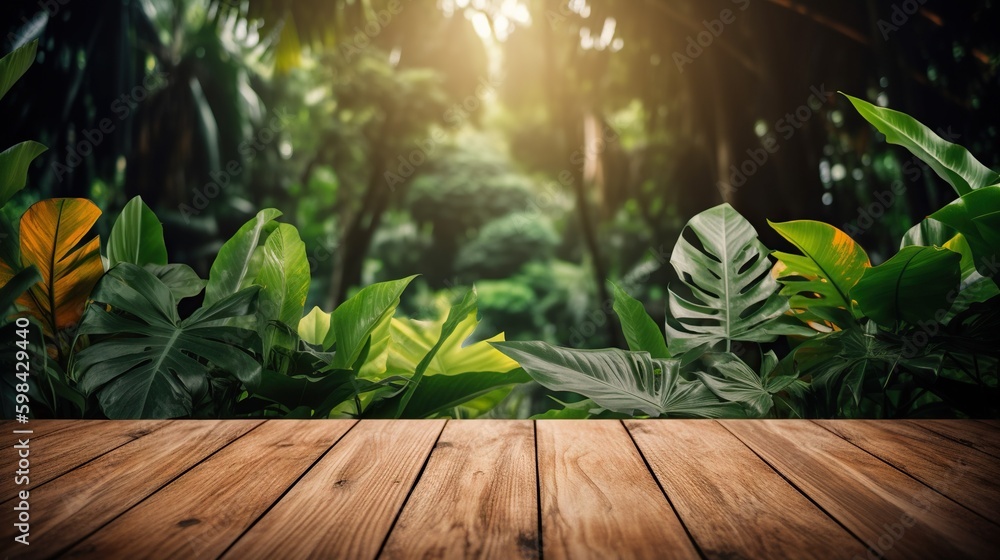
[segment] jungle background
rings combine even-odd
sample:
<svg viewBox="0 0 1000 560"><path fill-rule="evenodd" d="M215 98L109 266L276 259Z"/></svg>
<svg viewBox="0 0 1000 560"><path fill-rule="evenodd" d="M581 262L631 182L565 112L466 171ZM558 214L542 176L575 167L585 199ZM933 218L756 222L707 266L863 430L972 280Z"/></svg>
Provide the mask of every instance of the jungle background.
<svg viewBox="0 0 1000 560"><path fill-rule="evenodd" d="M839 226L865 246L876 264L893 253L906 229L951 199L950 188L904 151L890 146L835 93L840 90L913 115L996 170L999 164L997 131L1000 48L995 30L1000 14L995 2L753 0L7 0L0 9L0 52L39 38L37 63L9 93L0 146L32 137L51 148L31 168L28 187L7 210L15 217L36 200L51 197L89 197L110 214L139 194L163 221L172 260L189 264L204 278L222 242L261 207L278 207L306 241L313 281L308 304L331 308L368 283L421 273L403 307L412 317L431 312L438 297L475 284L483 320L480 339L503 329L512 340L540 339L577 347L621 346L606 279L620 283L663 324L670 249L688 217L726 200L748 218L769 248L786 248L765 220L816 219Z"/></svg>

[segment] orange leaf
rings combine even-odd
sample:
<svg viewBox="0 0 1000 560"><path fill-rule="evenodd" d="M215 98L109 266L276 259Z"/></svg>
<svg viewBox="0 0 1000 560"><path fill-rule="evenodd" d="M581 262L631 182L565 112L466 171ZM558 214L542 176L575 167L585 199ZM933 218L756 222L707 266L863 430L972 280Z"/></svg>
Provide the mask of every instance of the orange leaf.
<svg viewBox="0 0 1000 560"><path fill-rule="evenodd" d="M20 219L21 262L24 266L35 265L42 279L18 299L18 303L27 313L41 320L46 335L54 339L58 331L74 325L81 319L87 300L96 283L105 272L100 254L100 241L98 235L87 241L83 241L101 214L99 207L85 199L49 199L33 204Z"/></svg>

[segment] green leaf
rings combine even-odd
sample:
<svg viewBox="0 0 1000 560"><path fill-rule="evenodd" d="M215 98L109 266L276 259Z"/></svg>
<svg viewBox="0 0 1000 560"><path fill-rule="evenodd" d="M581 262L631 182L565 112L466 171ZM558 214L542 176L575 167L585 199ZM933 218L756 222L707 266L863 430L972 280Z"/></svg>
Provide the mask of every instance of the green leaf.
<svg viewBox="0 0 1000 560"><path fill-rule="evenodd" d="M297 346L295 335L301 319L310 283L310 272L304 244L294 226L287 224L281 224L269 235L262 248L260 267L252 283L261 287L257 310L258 328L263 344L265 363L269 363L272 348L277 347L291 350ZM275 326L275 322L282 324L286 327Z"/></svg>
<svg viewBox="0 0 1000 560"><path fill-rule="evenodd" d="M585 419L593 417L595 413L594 411L600 412L601 410L594 401L587 399L573 403L564 403L553 398L557 402L563 405L563 408L557 409L551 409L544 413L532 416L531 419L535 420L542 419Z"/></svg>
<svg viewBox="0 0 1000 560"><path fill-rule="evenodd" d="M821 222L802 220L780 223L769 222L772 228L795 246L803 254L797 255L781 252L772 253L778 261L774 268L774 275L782 285L781 294L789 297L789 305L796 316L806 323L825 323L831 317L839 319L831 322L842 328L846 328L856 315L849 295L851 290L871 265L867 254L850 236L833 226Z"/></svg>
<svg viewBox="0 0 1000 560"><path fill-rule="evenodd" d="M956 234L953 238L943 244L944 247L960 254L961 284L959 292L946 316L942 318L941 323L947 323L954 316L969 308L972 304L987 301L1000 294L995 278L981 275L976 268L975 261L970 245L962 234Z"/></svg>
<svg viewBox="0 0 1000 560"><path fill-rule="evenodd" d="M928 165L941 177L951 184L959 195L963 196L976 189L997 183L1000 179L1000 175L983 165L963 147L946 141L915 119L904 113L876 106L857 98L844 94L849 99L859 113L877 129L885 135L887 142L903 146Z"/></svg>
<svg viewBox="0 0 1000 560"><path fill-rule="evenodd" d="M236 234L223 245L211 268L208 282L205 291L205 305L210 305L251 285L260 267L260 257L255 258L262 237L266 237L277 225L272 222L283 213L275 209L264 209L259 212L255 218L244 224Z"/></svg>
<svg viewBox="0 0 1000 560"><path fill-rule="evenodd" d="M531 381L531 377L519 369L508 372L469 372L452 375L426 375L415 388L408 404L401 414L400 418L426 418L443 412L501 388Z"/></svg>
<svg viewBox="0 0 1000 560"><path fill-rule="evenodd" d="M768 379L767 377L777 364L777 360L773 353L767 353L762 368L762 376L758 374L740 359L731 353L709 353L702 358L713 373L697 372L697 377L716 395L721 399L742 403L748 410L751 417L766 417L774 405L771 395L779 391L795 380L792 376Z"/></svg>
<svg viewBox="0 0 1000 560"><path fill-rule="evenodd" d="M26 141L15 145L0 153L0 207L6 204L13 195L25 187L27 180L27 172L32 161L48 149L43 145L33 141Z"/></svg>
<svg viewBox="0 0 1000 560"><path fill-rule="evenodd" d="M374 329L387 317L391 317L394 313L402 293L415 276L411 276L403 279L373 284L364 288L342 304L332 313L329 331L323 345L324 350L329 350L336 341L336 354L333 361L333 367L340 369L350 369L358 359Z"/></svg>
<svg viewBox="0 0 1000 560"><path fill-rule="evenodd" d="M567 391L577 393L591 399L601 407L620 413L632 414L637 410L651 416L669 416L710 418L743 416L739 404L720 402L702 382L684 380L679 373L680 359L655 359L645 352L629 352L614 348L601 350L581 350L557 347L541 342L498 342L493 345L517 362L537 382L553 391Z"/></svg>
<svg viewBox="0 0 1000 560"><path fill-rule="evenodd" d="M261 382L253 392L253 396L277 403L290 410L301 408L308 409L310 413L323 408L326 401L335 401L338 404L354 395L353 372L342 370L333 370L320 377L306 376L290 376L264 369L261 376Z"/></svg>
<svg viewBox="0 0 1000 560"><path fill-rule="evenodd" d="M670 356L663 333L646 312L642 303L633 298L618 286L612 283L614 294L613 308L621 322L623 331L630 350L635 351L646 351L654 358L669 358Z"/></svg>
<svg viewBox="0 0 1000 560"><path fill-rule="evenodd" d="M770 275L771 265L766 247L758 240L755 229L727 203L695 215L685 227L700 241L704 252L681 235L672 251L671 262L682 282L690 288L694 300L684 299L671 290L669 294L669 315L667 325L667 337L671 354L676 356L698 347L706 347L722 341L774 341L783 331L771 323L788 309L787 301L778 292L778 284Z"/></svg>
<svg viewBox="0 0 1000 560"><path fill-rule="evenodd" d="M950 203L930 216L962 233L968 242L975 260L976 269L984 276L994 276L997 272L997 252L1000 247L1000 184L978 189Z"/></svg>
<svg viewBox="0 0 1000 560"><path fill-rule="evenodd" d="M34 265L21 270L0 287L0 314L5 314L13 305L16 300L30 287L42 279ZM0 315L0 324L6 319L6 315Z"/></svg>
<svg viewBox="0 0 1000 560"><path fill-rule="evenodd" d="M425 375L451 375L468 372L486 371L493 372L506 372L518 367L515 362L494 348L488 343L505 340L503 333L483 341L467 344L468 339L472 336L479 323L476 312L470 312L458 324L451 335L440 346L426 366ZM431 321L393 317L390 330L391 340L386 373L397 375L411 375L422 361L441 338L447 314L442 313L440 319Z"/></svg>
<svg viewBox="0 0 1000 560"><path fill-rule="evenodd" d="M162 225L151 209L143 203L140 197L136 196L126 204L114 225L105 251L111 268L122 262L130 263L138 266L167 264L167 252L164 240Z"/></svg>
<svg viewBox="0 0 1000 560"><path fill-rule="evenodd" d="M427 371L430 364L436 356L437 352L441 349L462 323L467 320L470 315L474 317L477 313L477 296L475 290L469 290L460 302L452 306L442 326L438 340L431 348L417 365L413 374L410 378L406 391L402 395L394 418L400 418Z"/></svg>
<svg viewBox="0 0 1000 560"><path fill-rule="evenodd" d="M14 50L2 58L0 58L0 100L9 90L23 75L30 67L34 63L36 55L38 40L36 39Z"/></svg>
<svg viewBox="0 0 1000 560"><path fill-rule="evenodd" d="M309 344L318 346L323 344L330 331L331 314L322 311L317 305L312 310L299 321L298 328L298 333L301 339Z"/></svg>
<svg viewBox="0 0 1000 560"><path fill-rule="evenodd" d="M151 273L130 263L122 263L109 271L100 282L92 297L95 303L90 306L79 330L79 334L106 337L77 353L73 365L80 388L89 395L96 394L104 414L113 419L168 418L191 415L194 402L200 402L209 391L214 368L238 379L252 392L260 381L261 365L244 350L254 333L219 324L227 318L250 315L259 289L255 287L246 289L197 311L185 320L180 320L171 291Z"/></svg>
<svg viewBox="0 0 1000 560"><path fill-rule="evenodd" d="M942 247L957 234L956 230L935 219L930 218L926 218L910 228L901 240L900 249L909 246L933 246Z"/></svg>
<svg viewBox="0 0 1000 560"><path fill-rule="evenodd" d="M206 281L200 278L192 268L184 264L175 263L163 265L147 264L143 268L158 278L163 284L167 286L174 298L178 301L188 297L193 297L199 294L205 287Z"/></svg>
<svg viewBox="0 0 1000 560"><path fill-rule="evenodd" d="M866 270L862 278L851 292L851 296L857 301L863 313L880 324L888 326L904 321L911 324L946 313L952 304L948 297L954 298L961 278L960 262L961 255L949 249L911 246L904 248L883 264Z"/></svg>

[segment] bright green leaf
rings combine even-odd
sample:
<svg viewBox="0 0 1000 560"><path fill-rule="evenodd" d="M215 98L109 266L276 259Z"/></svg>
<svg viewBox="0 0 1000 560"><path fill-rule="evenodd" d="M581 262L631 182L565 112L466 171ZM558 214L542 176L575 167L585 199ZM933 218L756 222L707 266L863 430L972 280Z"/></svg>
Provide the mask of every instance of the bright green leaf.
<svg viewBox="0 0 1000 560"><path fill-rule="evenodd" d="M627 343L632 351L646 351L654 358L669 358L670 356L663 333L647 313L642 303L633 298L618 286L613 283L614 299L613 308L620 320Z"/></svg>
<svg viewBox="0 0 1000 560"><path fill-rule="evenodd" d="M962 196L976 189L997 183L1000 179L1000 175L983 165L963 147L946 141L915 119L904 113L876 106L857 98L844 94L863 117L885 135L887 142L903 146L928 165L941 177L954 187L957 193Z"/></svg>
<svg viewBox="0 0 1000 560"><path fill-rule="evenodd" d="M774 268L774 275L782 285L781 294L789 297L789 304L796 317L808 323L825 323L831 317L839 319L831 322L844 329L852 321L853 307L849 294L851 290L871 265L867 254L850 236L833 226L820 222L801 220L781 223L768 222L772 228L795 246L803 254L797 255L781 252L772 253L778 261Z"/></svg>
<svg viewBox="0 0 1000 560"><path fill-rule="evenodd" d="M260 266L260 259L257 250L261 240L275 228L274 220L282 215L277 209L263 209L255 217L242 226L238 232L223 245L211 268L208 282L205 291L205 305L210 305L250 285L255 277Z"/></svg>
<svg viewBox="0 0 1000 560"><path fill-rule="evenodd" d="M126 204L114 225L107 245L106 254L111 268L121 262L127 262L138 266L167 264L167 252L161 223L151 209L144 204L140 197L136 196Z"/></svg>

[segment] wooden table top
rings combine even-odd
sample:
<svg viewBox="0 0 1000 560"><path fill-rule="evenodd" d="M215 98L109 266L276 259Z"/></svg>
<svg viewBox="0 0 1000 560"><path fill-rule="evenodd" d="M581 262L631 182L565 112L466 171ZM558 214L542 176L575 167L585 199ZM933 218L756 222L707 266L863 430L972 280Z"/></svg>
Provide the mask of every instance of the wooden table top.
<svg viewBox="0 0 1000 560"><path fill-rule="evenodd" d="M495 420L289 420L183 421L31 421L27 427L5 421L2 463L2 552L3 557L296 559L301 558L935 558L1000 558L1000 422L964 420L908 421L704 420L567 421ZM17 491L30 490L30 546L14 543ZM14 486L16 437L30 437L30 485ZM26 427L35 432L29 436L10 434Z"/></svg>

